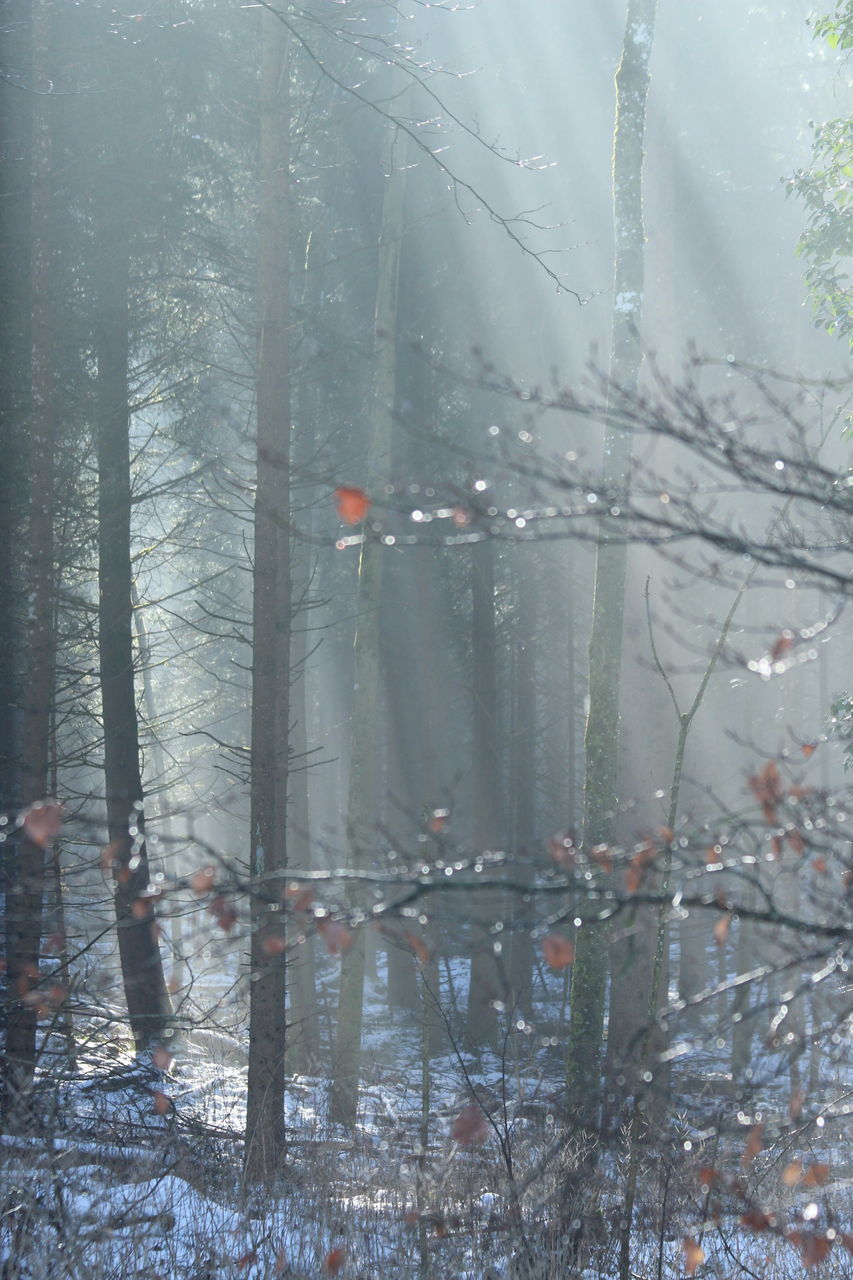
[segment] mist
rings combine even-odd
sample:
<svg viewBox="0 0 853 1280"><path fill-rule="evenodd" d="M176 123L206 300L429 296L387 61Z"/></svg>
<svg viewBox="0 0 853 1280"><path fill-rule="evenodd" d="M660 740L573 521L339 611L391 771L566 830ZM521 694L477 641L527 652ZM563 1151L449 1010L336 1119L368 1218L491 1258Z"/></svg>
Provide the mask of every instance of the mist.
<svg viewBox="0 0 853 1280"><path fill-rule="evenodd" d="M0 828L3 916L3 1154L15 1189L0 1219L4 1275L112 1274L475 1277L798 1274L804 1264L841 1277L853 1238L848 1199L851 699L850 244L849 4L620 0L446 2L157 0L130 14L91 0L3 0L0 150L3 389L0 398Z"/></svg>

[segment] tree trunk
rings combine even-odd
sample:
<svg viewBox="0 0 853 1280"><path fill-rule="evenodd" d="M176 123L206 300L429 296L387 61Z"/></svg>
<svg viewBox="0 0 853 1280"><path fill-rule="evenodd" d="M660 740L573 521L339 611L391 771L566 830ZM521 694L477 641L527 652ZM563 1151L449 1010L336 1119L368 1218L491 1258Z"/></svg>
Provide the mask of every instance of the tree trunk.
<svg viewBox="0 0 853 1280"><path fill-rule="evenodd" d="M143 690L144 713L150 738L153 775L157 787L156 812L162 827L161 837L163 850L159 864L167 866L173 879L180 878L181 870L175 848L172 815L164 801L166 770L165 757L156 725L156 710L150 670L150 649L146 626L135 583L131 582L132 615L136 633ZM169 989L175 999L177 1011L187 995L188 975L184 951L183 912L185 904L175 892L170 895L169 942L171 953L171 969Z"/></svg>
<svg viewBox="0 0 853 1280"><path fill-rule="evenodd" d="M303 615L300 627L294 629L292 641L292 756L295 766L289 771L288 826L288 860L292 873L310 870L312 865L310 832L308 735L307 722L306 622ZM304 941L288 949L287 980L290 1014L288 1024L286 1066L288 1072L307 1074L317 1069L319 1062L319 1039L314 938L308 933ZM300 933L298 920L292 932Z"/></svg>
<svg viewBox="0 0 853 1280"><path fill-rule="evenodd" d="M364 851L375 832L376 753L378 746L379 667L381 635L380 620L382 589L382 545L366 531L359 564L358 615L355 650L351 756L348 803L348 859L350 867L362 867ZM385 180L380 237L375 322L374 379L368 450L368 488L380 494L389 476L397 379L397 306L405 188L405 137L389 122L383 161ZM342 957L341 982L332 1078L331 1111L333 1120L351 1127L356 1119L360 1070L366 942L364 928L355 930L351 948Z"/></svg>
<svg viewBox="0 0 853 1280"><path fill-rule="evenodd" d="M267 1182L282 1166L285 1156L284 1095L286 1032L286 953L281 946L281 902L287 858L287 803L289 756L291 609L290 520L289 212L289 57L286 29L273 10L263 10L261 27L260 152L257 241L258 297L256 373L257 467L254 525L253 629L250 823L252 887L251 904L251 976L245 1172L248 1181Z"/></svg>
<svg viewBox="0 0 853 1280"><path fill-rule="evenodd" d="M474 840L477 851L495 851L500 843L502 829L500 801L496 653L497 645L494 604L495 596L495 543L488 538L474 546L472 560L473 757L472 763ZM503 897L496 889L472 891L471 916L473 927L472 952L464 1045L470 1051L498 1042L499 1026L496 1004L506 998L505 967L496 948L502 945L493 930L503 906Z"/></svg>
<svg viewBox="0 0 853 1280"><path fill-rule="evenodd" d="M642 203L643 149L650 60L657 0L629 0L622 55L616 77L616 116L613 157L614 259L614 304L609 375L612 397L631 392L637 387L642 358L639 336L644 294L644 233ZM590 657L589 711L585 739L585 793L583 843L586 848L611 841L618 798L619 687L620 683L626 553L624 534L605 520L601 526L597 550ZM607 978L607 936L605 927L589 922L578 931L573 977L567 1082L569 1107L578 1122L591 1132L597 1131L601 1101L601 1066L604 1006ZM605 427L603 477L608 504L617 505L628 484L631 464L630 433L608 422Z"/></svg>
<svg viewBox="0 0 853 1280"><path fill-rule="evenodd" d="M99 206L100 223L97 246L94 338L98 372L95 409L98 474L99 660L104 738L104 761L107 822L115 886L114 900L121 968L128 1013L137 1052L160 1040L165 1033L171 1010L164 975L152 898L148 897L149 871L145 839L133 652L128 364L129 360L129 252L126 221L108 189L115 177L111 165L105 165L105 188Z"/></svg>
<svg viewBox="0 0 853 1280"><path fill-rule="evenodd" d="M21 806L22 690L24 663L25 569L20 552L25 537L28 481L26 440L31 410L32 360L31 326L33 302L31 233L33 112L37 104L46 105L43 97L25 92L6 75L0 78L0 239L0 348L3 354L3 376L0 383L0 602L0 810L8 816L18 812ZM8 0L4 8L4 54L10 66L26 67L32 64L32 17L37 11L31 0ZM4 844L2 861L3 867L11 862L13 840Z"/></svg>
<svg viewBox="0 0 853 1280"><path fill-rule="evenodd" d="M534 843L536 819L536 747L538 739L536 704L536 673L537 591L535 547L520 545L514 549L514 568L516 580L516 616L514 626L515 668L515 721L512 733L514 818L514 851L513 881L532 888L534 876ZM513 894L510 954L508 969L513 1009L528 1018L532 1013L532 986L534 951L530 928L532 921L530 906L524 900L527 894Z"/></svg>
<svg viewBox="0 0 853 1280"><path fill-rule="evenodd" d="M47 794L56 644L55 617L54 514L55 492L54 458L56 427L54 375L53 289L52 254L53 239L51 121L52 102L41 96L34 106L32 135L31 242L31 408L29 424L29 520L27 558L27 669L24 693L22 796L25 807L44 799ZM31 1122L29 1101L36 1065L36 1005L26 999L38 983L45 879L45 848L28 837L26 826L15 842L7 906L7 979L9 988L3 1104L5 1124L11 1132L24 1132ZM48 5L42 0L36 0L31 17L34 81L43 76L49 30Z"/></svg>

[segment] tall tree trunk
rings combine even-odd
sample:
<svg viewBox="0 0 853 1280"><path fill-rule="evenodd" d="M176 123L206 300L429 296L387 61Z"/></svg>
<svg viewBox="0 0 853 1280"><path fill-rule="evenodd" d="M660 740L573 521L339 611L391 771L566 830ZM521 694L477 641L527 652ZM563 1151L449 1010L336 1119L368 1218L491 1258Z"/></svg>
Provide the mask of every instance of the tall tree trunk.
<svg viewBox="0 0 853 1280"><path fill-rule="evenodd" d="M27 521L27 432L31 407L31 338L32 296L31 230L33 111L44 98L24 91L8 76L0 77L0 220L0 339L4 371L0 387L0 602L0 811L11 817L21 806L22 709L21 705L25 624L25 570L20 553ZM32 17L37 11L31 0L8 0L4 7L4 55L10 66L32 66ZM6 840L1 863L10 864L13 840Z"/></svg>
<svg viewBox="0 0 853 1280"><path fill-rule="evenodd" d="M45 798L48 786L56 639L55 624L54 508L55 498L54 458L56 427L54 375L53 240L51 120L53 101L39 96L34 107L32 131L31 268L31 409L29 423L29 520L27 556L27 668L24 696L22 798L26 807ZM3 1104L5 1124L11 1131L24 1132L31 1122L29 1100L36 1064L36 1005L26 999L38 980L45 880L45 848L28 836L26 825L16 840L7 906L7 977L10 1000L7 1017ZM44 77L49 31L48 3L36 0L31 17L34 82Z"/></svg>
<svg viewBox="0 0 853 1280"><path fill-rule="evenodd" d="M147 630L135 582L131 582L131 600L139 654L145 714L150 737L153 774L157 782L156 813L162 824L164 857L172 876L177 879L181 872L175 850L172 816L164 800L166 771L164 752L156 726L156 710L150 670L150 649ZM171 898L170 930L171 964L170 991L182 1001L187 980L187 970L184 953L183 916L181 900L173 894Z"/></svg>
<svg viewBox="0 0 853 1280"><path fill-rule="evenodd" d="M310 870L312 865L310 827L307 713L306 622L303 615L300 626L294 629L292 641L292 722L291 743L294 766L289 772L288 823L288 860L291 873ZM317 1069L319 1061L319 1036L314 939L309 933L304 940L288 950L287 979L290 1015L288 1027L286 1066L288 1072L306 1074Z"/></svg>
<svg viewBox="0 0 853 1280"><path fill-rule="evenodd" d="M257 231L258 304L256 370L257 462L254 526L253 627L250 824L252 885L251 904L252 924L248 1086L244 1173L249 1181L266 1182L281 1168L285 1157L284 1097L286 1032L286 953L281 946L281 902L287 858L287 803L289 758L291 607L290 529L289 194L289 56L286 28L273 11L263 10L261 30L259 193Z"/></svg>
<svg viewBox="0 0 853 1280"><path fill-rule="evenodd" d="M472 762L474 842L478 851L495 851L501 841L501 791L499 779L500 757L498 744L497 643L495 620L495 543L488 538L472 548L473 758ZM498 890L472 890L471 917L474 930L464 1044L469 1051L496 1043L499 1031L496 1003L505 999L505 967L494 947L502 945L492 931L504 901Z"/></svg>
<svg viewBox="0 0 853 1280"><path fill-rule="evenodd" d="M629 0L622 54L616 77L616 115L613 156L614 262L614 301L609 375L613 397L636 389L643 356L639 338L644 294L644 234L642 200L643 151L650 61L656 12L656 0ZM585 793L583 839L585 848L612 841L618 798L619 690L620 686L626 551L624 534L603 520L597 550L590 656L589 710L585 738ZM577 1122L590 1132L597 1131L601 1100L601 1064L607 968L607 936L605 927L590 922L579 929L573 973L567 1082L569 1106ZM603 478L608 503L617 505L629 482L631 462L631 434L608 421L605 426Z"/></svg>
<svg viewBox="0 0 853 1280"><path fill-rule="evenodd" d="M384 548L367 530L361 551L358 586L358 618L355 647L352 736L348 802L348 857L350 867L362 866L363 852L375 831L376 754L378 745L379 668L381 635L382 559ZM383 160L385 179L380 236L375 321L374 377L368 450L368 488L380 494L389 475L397 381L397 306L405 188L405 137L389 121ZM331 1114L335 1121L351 1127L356 1121L360 1069L366 941L364 928L356 929L350 950L342 956L341 984L332 1077Z"/></svg>
<svg viewBox="0 0 853 1280"><path fill-rule="evenodd" d="M514 569L516 580L516 616L514 626L515 668L515 723L512 737L514 816L514 855L513 880L532 889L534 868L533 854L536 818L536 745L538 740L536 706L536 666L537 592L535 547L521 544L514 549ZM533 944L530 929L530 909L523 894L513 896L513 917L510 921L511 931L509 978L513 1008L526 1017L532 1014Z"/></svg>
<svg viewBox="0 0 853 1280"><path fill-rule="evenodd" d="M94 338L98 372L95 409L98 474L99 660L104 738L104 761L107 822L115 885L114 901L121 968L129 1018L138 1052L163 1038L171 1012L160 951L153 899L146 896L150 878L145 837L133 652L129 422L129 252L126 221L110 187L116 176L112 163L104 163L104 191L100 202L95 273L96 288Z"/></svg>

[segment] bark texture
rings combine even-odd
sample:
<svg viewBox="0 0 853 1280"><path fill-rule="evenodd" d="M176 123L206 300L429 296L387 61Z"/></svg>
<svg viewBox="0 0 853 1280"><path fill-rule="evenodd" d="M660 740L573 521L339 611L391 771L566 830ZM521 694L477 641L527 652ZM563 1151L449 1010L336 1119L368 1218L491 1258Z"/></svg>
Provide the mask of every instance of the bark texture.
<svg viewBox="0 0 853 1280"><path fill-rule="evenodd" d="M381 609L384 548L367 526L360 556L358 590L358 621L355 642L354 681L352 712L352 745L348 800L348 865L361 868L376 828L376 760L379 736ZM405 183L402 148L405 140L390 123L383 161L385 180L380 237L375 322L374 379L368 449L368 488L380 494L389 475L397 381L397 307ZM356 1119L360 1071L366 943L364 928L355 929L351 947L343 956L331 1095L332 1119L351 1127Z"/></svg>
<svg viewBox="0 0 853 1280"><path fill-rule="evenodd" d="M609 373L611 385L629 393L636 387L642 362L641 329L644 288L644 238L642 187L646 109L657 0L629 0L622 54L616 77L616 114L613 155L614 265L614 302ZM627 548L623 532L603 521L597 549L590 656L589 710L585 738L585 788L583 842L586 848L611 841L618 802L619 697ZM607 974L607 935L604 926L589 922L578 931L572 990L567 1082L569 1107L579 1124L592 1132L598 1128L601 1100L601 1066ZM628 485L631 465L631 434L608 422L605 428L603 476L608 505L616 505Z"/></svg>
<svg viewBox="0 0 853 1280"><path fill-rule="evenodd" d="M280 1170L285 1158L284 1098L286 1031L286 953L282 948L284 874L287 863L287 803L289 752L291 611L290 498L289 225L289 65L286 29L275 13L263 10L260 97L260 136L257 263L258 315L256 367L257 464L254 524L253 639L251 731L251 977L245 1171L248 1181L267 1182Z"/></svg>
<svg viewBox="0 0 853 1280"><path fill-rule="evenodd" d="M53 242L51 103L39 96L32 114L30 379L28 489L26 677L24 687L21 784L23 805L29 806L45 799L48 788L56 640L54 538L56 404L54 383ZM6 911L8 1006L7 1014L3 1106L5 1123L10 1132L25 1132L31 1122L29 1098L36 1067L37 990L45 884L45 851L42 845L29 838L26 825L13 841ZM38 0L31 13L33 82L45 75L49 29L48 5Z"/></svg>

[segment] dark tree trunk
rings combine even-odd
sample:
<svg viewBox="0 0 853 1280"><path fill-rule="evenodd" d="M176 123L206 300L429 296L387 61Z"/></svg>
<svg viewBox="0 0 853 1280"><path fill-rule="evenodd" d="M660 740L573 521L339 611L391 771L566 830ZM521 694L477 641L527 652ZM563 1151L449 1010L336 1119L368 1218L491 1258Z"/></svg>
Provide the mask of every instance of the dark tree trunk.
<svg viewBox="0 0 853 1280"><path fill-rule="evenodd" d="M21 807L22 705L22 680L24 641L24 568L20 552L26 529L26 440L31 404L31 325L32 305L31 236L31 164L34 109L41 99L0 76L0 262L0 349L3 361L3 376L0 380L0 617L0 809L11 817ZM4 54L11 66L27 67L32 64L32 0L8 0L4 8ZM3 863L9 863L12 841L6 841Z"/></svg>
<svg viewBox="0 0 853 1280"><path fill-rule="evenodd" d="M35 103L32 125L31 246L30 411L29 417L26 674L24 690L21 782L23 803L27 807L44 799L48 788L55 659L54 473L55 425L52 243L53 239L51 127L49 102L42 97ZM31 999L38 984L45 878L45 848L28 837L26 825L14 842L6 916L8 1004L3 1105L5 1124L10 1131L24 1132L30 1123L29 1097L35 1073L37 1001ZM49 31L47 5L40 0L31 9L33 79L44 76Z"/></svg>
<svg viewBox="0 0 853 1280"><path fill-rule="evenodd" d="M245 1175L252 1182L269 1182L285 1159L284 1095L286 1030L286 953L281 947L283 876L287 863L287 807L289 752L291 612L290 517L290 383L288 337L289 279L288 207L289 195L289 66L285 27L274 12L263 10L260 98L260 156L258 210L258 296L256 377L257 465L254 526L253 638L251 737L251 975Z"/></svg>
<svg viewBox="0 0 853 1280"><path fill-rule="evenodd" d="M98 474L99 658L104 738L104 763L107 822L115 885L114 900L120 959L129 1020L138 1052L163 1037L171 1011L163 970L153 900L146 895L150 874L145 843L133 650L130 530L131 502L129 440L129 249L126 225L119 206L106 190L99 206L101 220L96 251L96 309L94 343L98 370L95 407Z"/></svg>

